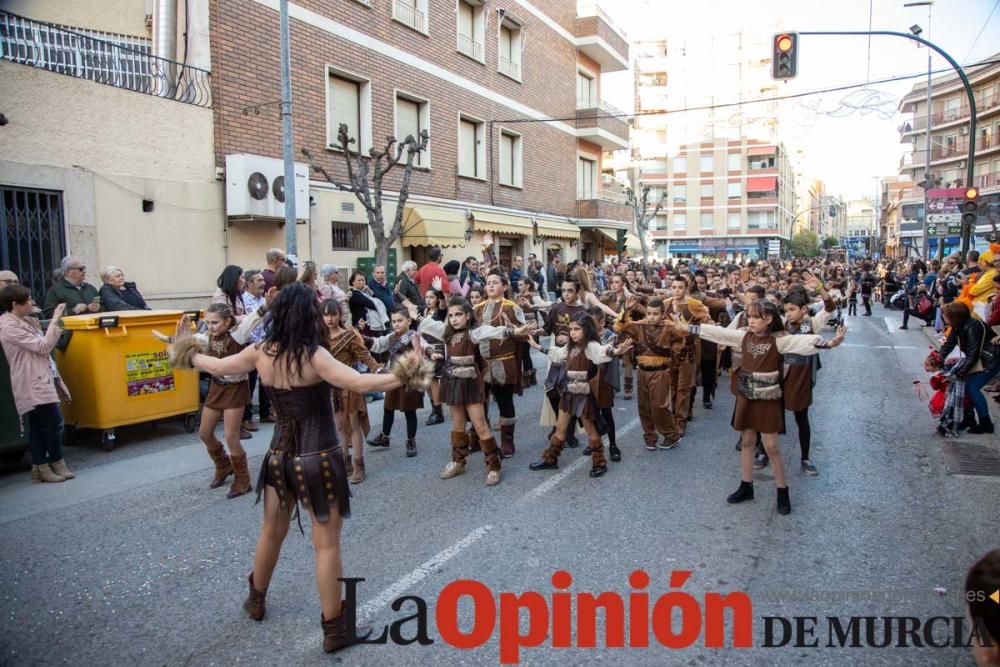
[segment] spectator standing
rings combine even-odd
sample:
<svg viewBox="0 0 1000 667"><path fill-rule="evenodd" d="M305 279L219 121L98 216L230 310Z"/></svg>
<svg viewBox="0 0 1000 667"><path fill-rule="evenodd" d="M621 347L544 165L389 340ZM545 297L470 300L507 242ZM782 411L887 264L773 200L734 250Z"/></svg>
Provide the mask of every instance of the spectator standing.
<svg viewBox="0 0 1000 667"><path fill-rule="evenodd" d="M270 405L263 387L260 383L256 369L247 374L251 400L245 407L242 425L243 429L254 433L258 428L253 419L253 409L252 398L256 388L258 392L259 417L262 422L269 421ZM266 308L263 276L259 270L251 269L244 272L245 289L241 296L246 313L253 313L261 308ZM265 335L263 322L256 326L250 333L246 344L252 345L262 341Z"/></svg>
<svg viewBox="0 0 1000 667"><path fill-rule="evenodd" d="M86 275L86 267L80 258L72 256L63 257L61 267L62 277L48 290L43 311L45 316L51 318L55 307L61 303L66 303L65 314L76 315L88 312L95 313L101 311L100 298L98 289L85 281Z"/></svg>
<svg viewBox="0 0 1000 667"><path fill-rule="evenodd" d="M549 302L556 302L558 295L553 291L555 287L561 285L562 279L559 268L560 262L558 255L553 255L550 262L547 267L545 273L546 281L545 279L546 286L549 291Z"/></svg>
<svg viewBox="0 0 1000 667"><path fill-rule="evenodd" d="M137 288L135 282L127 282L121 269L115 266L107 266L101 274L103 284L99 293L103 310L107 311L150 310Z"/></svg>
<svg viewBox="0 0 1000 667"><path fill-rule="evenodd" d="M273 286L275 273L278 269L287 265L287 259L283 250L276 248L272 248L266 252L265 259L268 266L261 273L265 283L264 290L265 294Z"/></svg>
<svg viewBox="0 0 1000 667"><path fill-rule="evenodd" d="M6 270L2 270L0 273L0 289L10 285L19 285L20 283L18 276L12 271Z"/></svg>
<svg viewBox="0 0 1000 667"><path fill-rule="evenodd" d="M399 301L407 307L415 317L414 308L420 308L424 301L413 277L417 275L417 263L409 259L402 265L400 274L393 291L395 296L398 297Z"/></svg>
<svg viewBox="0 0 1000 667"><path fill-rule="evenodd" d="M521 279L524 277L523 267L524 261L521 256L515 256L512 263L513 264L509 275L509 282L513 289L517 289L520 284Z"/></svg>
<svg viewBox="0 0 1000 667"><path fill-rule="evenodd" d="M437 247L432 247L428 252L428 262L423 265L417 272L414 278L417 287L420 294L425 294L428 290L432 289L432 283L434 278L439 278L441 283L441 290L446 296L449 292L449 282L448 277L441 265L443 261L443 254L441 248Z"/></svg>
<svg viewBox="0 0 1000 667"><path fill-rule="evenodd" d="M323 264L320 268L320 274L323 282L319 286L321 301L333 300L337 301L340 306L342 322L349 323L350 312L347 303L349 297L339 285L340 276L338 266L331 264Z"/></svg>
<svg viewBox="0 0 1000 667"><path fill-rule="evenodd" d="M473 256L467 257L459 275L459 281L463 284L475 285L477 284L484 285L485 283L479 272L479 262Z"/></svg>
<svg viewBox="0 0 1000 667"><path fill-rule="evenodd" d="M229 306L239 324L247 313L241 296L245 285L243 275L243 269L235 265L228 265L223 271L217 280L217 288L212 297L211 301L212 305L217 303Z"/></svg>
<svg viewBox="0 0 1000 667"><path fill-rule="evenodd" d="M373 296L381 301L385 307L386 313L391 313L395 306L395 302L393 294L393 288L388 285L386 270L385 266L374 266L372 273L372 277L366 282Z"/></svg>
<svg viewBox="0 0 1000 667"><path fill-rule="evenodd" d="M35 306L29 289L20 285L9 285L0 291L0 343L8 362L12 392L18 416L28 420L33 482L61 482L74 477L62 458L63 421L59 403L71 399L51 355L62 332L59 321L67 307L63 302L54 306L48 331L43 334L34 315Z"/></svg>

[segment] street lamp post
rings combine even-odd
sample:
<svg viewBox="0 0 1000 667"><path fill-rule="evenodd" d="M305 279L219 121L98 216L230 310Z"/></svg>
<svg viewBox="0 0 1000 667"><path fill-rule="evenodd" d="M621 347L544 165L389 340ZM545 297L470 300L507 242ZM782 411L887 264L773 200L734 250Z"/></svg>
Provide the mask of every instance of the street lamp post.
<svg viewBox="0 0 1000 667"><path fill-rule="evenodd" d="M931 180L930 162L931 158L932 95L932 59L933 51L928 48L928 63L926 93L926 102L927 106L925 140L926 145L925 156L924 185L924 228L925 256L929 257L929 240L927 233L928 197L927 193ZM927 22L927 40L930 36L931 22L931 12L934 0L923 0L919 1L904 3L903 7L911 7L926 6L928 11ZM922 31L917 24L909 28L914 35L919 35ZM942 242L939 250L943 249L943 242Z"/></svg>

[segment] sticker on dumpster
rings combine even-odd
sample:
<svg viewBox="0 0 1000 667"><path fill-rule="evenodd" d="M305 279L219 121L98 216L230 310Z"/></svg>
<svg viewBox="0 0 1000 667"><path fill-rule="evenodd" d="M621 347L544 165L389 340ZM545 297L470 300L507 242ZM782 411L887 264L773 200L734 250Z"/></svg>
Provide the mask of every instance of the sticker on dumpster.
<svg viewBox="0 0 1000 667"><path fill-rule="evenodd" d="M131 397L171 391L175 389L173 370L166 351L158 352L145 352L126 354L126 361L127 396Z"/></svg>

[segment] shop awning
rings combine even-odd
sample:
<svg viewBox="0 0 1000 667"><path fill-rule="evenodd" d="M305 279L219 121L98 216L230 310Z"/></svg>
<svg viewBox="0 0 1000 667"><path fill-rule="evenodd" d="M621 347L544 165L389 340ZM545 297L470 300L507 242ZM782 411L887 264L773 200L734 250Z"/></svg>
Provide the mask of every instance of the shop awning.
<svg viewBox="0 0 1000 667"><path fill-rule="evenodd" d="M626 250L629 255L641 255L642 251L642 246L639 238L635 235L631 233L627 233L625 238L626 240Z"/></svg>
<svg viewBox="0 0 1000 667"><path fill-rule="evenodd" d="M402 225L401 243L405 247L422 246L465 247L465 231L468 225L464 211L430 206L408 206L405 210Z"/></svg>
<svg viewBox="0 0 1000 667"><path fill-rule="evenodd" d="M609 244L613 245L617 245L617 235L605 229L601 228L593 228L591 231L595 232L604 239L605 245Z"/></svg>
<svg viewBox="0 0 1000 667"><path fill-rule="evenodd" d="M491 232L501 234L508 234L526 236L530 236L533 230L531 221L528 217L473 210L474 226L476 230Z"/></svg>
<svg viewBox="0 0 1000 667"><path fill-rule="evenodd" d="M748 147L747 154L748 156L767 155L774 154L776 151L776 147L772 145L766 146L752 146Z"/></svg>
<svg viewBox="0 0 1000 667"><path fill-rule="evenodd" d="M539 236L544 237L566 239L578 239L580 236L580 229L573 223L544 220L538 220L538 232Z"/></svg>
<svg viewBox="0 0 1000 667"><path fill-rule="evenodd" d="M747 192L772 192L777 190L777 176L764 176L762 177L748 177Z"/></svg>

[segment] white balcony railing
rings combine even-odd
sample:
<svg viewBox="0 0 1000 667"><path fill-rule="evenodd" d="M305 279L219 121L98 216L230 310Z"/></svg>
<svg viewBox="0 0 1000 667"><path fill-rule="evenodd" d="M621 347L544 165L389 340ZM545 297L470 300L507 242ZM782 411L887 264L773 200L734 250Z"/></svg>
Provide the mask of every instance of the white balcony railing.
<svg viewBox="0 0 1000 667"><path fill-rule="evenodd" d="M393 18L410 27L421 32L426 32L426 18L424 13L419 9L405 0L394 0L393 7Z"/></svg>
<svg viewBox="0 0 1000 667"><path fill-rule="evenodd" d="M504 74L518 81L521 81L521 67L519 62L514 62L505 57L501 56L499 58L499 71Z"/></svg>
<svg viewBox="0 0 1000 667"><path fill-rule="evenodd" d="M458 51L469 57L479 61L483 61L484 44L481 42L476 41L470 37L459 33L458 38Z"/></svg>

